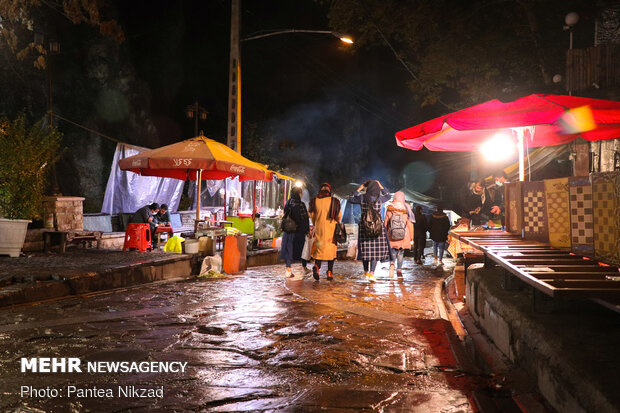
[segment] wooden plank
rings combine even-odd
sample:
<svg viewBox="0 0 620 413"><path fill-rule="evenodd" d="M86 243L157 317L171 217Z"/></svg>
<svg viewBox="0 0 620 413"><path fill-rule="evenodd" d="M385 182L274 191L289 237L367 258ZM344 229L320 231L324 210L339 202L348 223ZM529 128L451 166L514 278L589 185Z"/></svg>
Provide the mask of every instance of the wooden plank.
<svg viewBox="0 0 620 413"><path fill-rule="evenodd" d="M529 275L542 280L567 279L580 279L584 280L595 279L605 279L610 273L586 272L528 272Z"/></svg>
<svg viewBox="0 0 620 413"><path fill-rule="evenodd" d="M545 271L535 272L537 271L531 271L527 273L533 277L541 279L575 279L575 280L583 278L584 279L605 279L609 276L613 277L615 275L613 273L603 272L567 272Z"/></svg>
<svg viewBox="0 0 620 413"><path fill-rule="evenodd" d="M487 252L487 257L500 265L512 274L537 290L552 297L571 297L575 298L606 297L620 295L620 282L600 279L592 280L587 280L575 279L576 282L571 283L570 275L562 279L556 279L556 271L560 270L565 273L585 273L592 272L610 274L619 274L617 268L594 265L577 265L573 262L572 265L551 265L527 267L519 267L512 262L501 257L491 252ZM529 274L527 270L536 272L536 276Z"/></svg>
<svg viewBox="0 0 620 413"><path fill-rule="evenodd" d="M562 253L566 251L550 248L546 249L538 248L533 249L529 248L522 249L520 248L488 248L497 254L504 253L520 253L525 255L530 254L537 255Z"/></svg>
<svg viewBox="0 0 620 413"><path fill-rule="evenodd" d="M529 243L519 245L509 245L489 246L488 249L500 250L504 249L508 250L512 249L527 250L557 250L545 245Z"/></svg>
<svg viewBox="0 0 620 413"><path fill-rule="evenodd" d="M604 289L612 291L616 290L620 292L620 282L611 280L579 280L563 279L561 280L551 280L547 282L548 284L558 288L587 289Z"/></svg>
<svg viewBox="0 0 620 413"><path fill-rule="evenodd" d="M559 258L564 259L569 258L580 259L584 259L580 256L573 255L567 252L562 253L562 252L553 251L542 253L536 252L524 253L515 251L501 252L494 251L494 253L501 257L505 259L511 259L511 257L525 259L550 259Z"/></svg>
<svg viewBox="0 0 620 413"><path fill-rule="evenodd" d="M514 265L519 266L544 265L550 267L561 265L573 265L578 266L587 265L591 265L592 261L582 259L579 257L572 258L572 256L567 256L567 258L551 258L553 259L545 258L540 259L532 258L523 258L507 259L504 257L500 257L505 259Z"/></svg>
<svg viewBox="0 0 620 413"><path fill-rule="evenodd" d="M613 311L620 313L620 298L611 299L607 299L593 298L592 301L596 302L596 303L605 307Z"/></svg>
<svg viewBox="0 0 620 413"><path fill-rule="evenodd" d="M539 265L541 266L520 267L521 270L529 272L536 272L542 268L549 268L555 272L588 272L611 273L616 273L620 274L617 268L613 267L608 267L596 265L582 265L578 266L572 265Z"/></svg>

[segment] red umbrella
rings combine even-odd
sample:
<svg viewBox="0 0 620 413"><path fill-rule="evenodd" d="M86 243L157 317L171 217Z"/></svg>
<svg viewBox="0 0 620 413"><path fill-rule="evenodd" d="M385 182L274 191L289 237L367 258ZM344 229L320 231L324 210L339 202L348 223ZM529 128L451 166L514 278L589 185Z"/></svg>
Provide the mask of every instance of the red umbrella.
<svg viewBox="0 0 620 413"><path fill-rule="evenodd" d="M534 94L509 102L493 100L446 115L431 120L396 133L396 141L399 146L414 150L420 150L423 146L434 151L468 151L479 150L481 145L500 133L512 135L518 143L520 166L520 179L523 180L523 140L527 138L527 146L534 147L565 144L579 137L590 141L620 138L620 102L570 96Z"/></svg>

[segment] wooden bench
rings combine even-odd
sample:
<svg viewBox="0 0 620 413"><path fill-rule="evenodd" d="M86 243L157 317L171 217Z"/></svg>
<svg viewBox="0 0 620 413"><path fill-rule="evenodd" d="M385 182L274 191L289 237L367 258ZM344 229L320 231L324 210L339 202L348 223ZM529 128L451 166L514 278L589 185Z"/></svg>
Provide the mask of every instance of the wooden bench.
<svg viewBox="0 0 620 413"><path fill-rule="evenodd" d="M515 277L533 288L534 309L541 310L551 307L548 299L570 299L581 298L590 299L620 313L620 271L618 267L605 264L589 257L581 256L566 250L555 248L539 242L524 240L513 234L490 234L473 233L453 233L463 242L483 252L485 256L485 266L498 266L502 268L502 286L506 289L515 289L519 286L514 281Z"/></svg>

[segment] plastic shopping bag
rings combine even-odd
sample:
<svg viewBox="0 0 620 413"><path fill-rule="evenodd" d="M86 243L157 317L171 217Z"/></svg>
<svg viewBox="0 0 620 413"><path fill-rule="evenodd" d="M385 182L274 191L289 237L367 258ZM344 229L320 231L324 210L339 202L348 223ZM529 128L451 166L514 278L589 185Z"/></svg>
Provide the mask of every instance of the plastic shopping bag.
<svg viewBox="0 0 620 413"><path fill-rule="evenodd" d="M171 237L166 243L164 247L164 251L167 252L178 253L182 253L182 243L185 239L179 236L174 235L176 236Z"/></svg>
<svg viewBox="0 0 620 413"><path fill-rule="evenodd" d="M358 247L358 241L356 240L350 240L348 246L347 253L346 257L349 259L353 259L354 261L357 257Z"/></svg>
<svg viewBox="0 0 620 413"><path fill-rule="evenodd" d="M301 258L307 261L311 259L312 252L312 248L314 244L315 238L308 235L308 236L305 237L305 242L304 247L302 251Z"/></svg>

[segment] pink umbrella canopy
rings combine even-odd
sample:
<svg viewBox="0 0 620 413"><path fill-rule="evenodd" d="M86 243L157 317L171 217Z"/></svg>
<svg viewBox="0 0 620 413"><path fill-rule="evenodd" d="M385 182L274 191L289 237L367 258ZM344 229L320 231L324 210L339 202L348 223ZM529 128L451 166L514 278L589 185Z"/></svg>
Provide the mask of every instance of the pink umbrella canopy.
<svg viewBox="0 0 620 413"><path fill-rule="evenodd" d="M535 147L565 144L579 137L592 141L620 138L620 102L570 96L534 94L509 102L493 100L448 114L395 133L398 146L419 151L423 146L433 151L469 151L478 150L482 144L498 133L505 132L511 134L516 129L525 127L522 137L527 140L527 146ZM585 120L581 118L584 106L588 112ZM587 123L592 126L584 128L582 123Z"/></svg>

